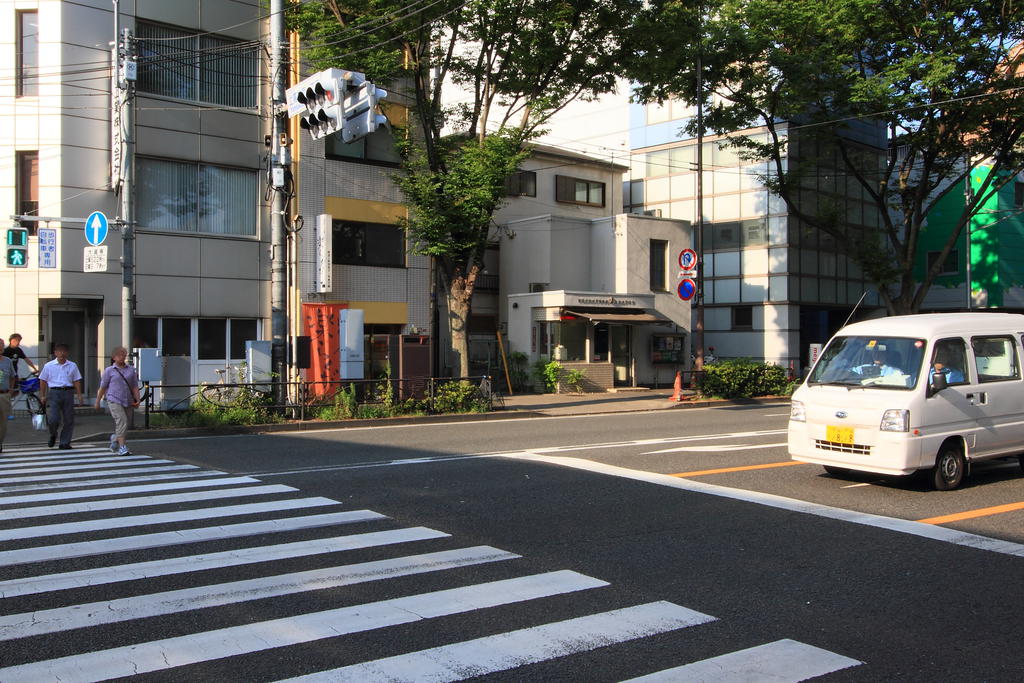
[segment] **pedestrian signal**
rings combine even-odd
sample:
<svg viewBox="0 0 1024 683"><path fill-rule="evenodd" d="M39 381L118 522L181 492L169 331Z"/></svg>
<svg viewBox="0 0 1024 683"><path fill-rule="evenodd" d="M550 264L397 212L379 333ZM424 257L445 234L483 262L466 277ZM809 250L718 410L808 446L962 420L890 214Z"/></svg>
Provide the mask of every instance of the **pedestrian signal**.
<svg viewBox="0 0 1024 683"><path fill-rule="evenodd" d="M15 268L22 267L27 267L28 247L28 230L24 228L8 228L6 236L6 248L5 263L7 267Z"/></svg>

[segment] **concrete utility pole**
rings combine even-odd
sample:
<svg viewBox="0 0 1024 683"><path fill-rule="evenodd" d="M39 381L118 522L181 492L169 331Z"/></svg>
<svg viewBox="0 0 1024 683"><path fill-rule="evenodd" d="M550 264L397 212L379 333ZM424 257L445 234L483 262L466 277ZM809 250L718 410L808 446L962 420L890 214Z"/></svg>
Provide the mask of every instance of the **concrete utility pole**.
<svg viewBox="0 0 1024 683"><path fill-rule="evenodd" d="M135 74L132 38L129 28L121 29L118 1L114 0L114 24L115 36L113 81L115 86L113 109L115 127L112 144L120 143L119 159L114 159L112 185L120 200L119 210L122 234L122 304L121 333L122 345L130 349L133 345L133 322L135 302L134 287L134 229L135 225L134 186L134 105L133 101ZM118 154L117 150L111 150L114 155Z"/></svg>
<svg viewBox="0 0 1024 683"><path fill-rule="evenodd" d="M279 383L288 380L285 364L286 350L285 343L287 331L287 268L286 227L288 204L286 175L290 162L290 141L288 135L288 117L286 109L286 95L288 72L286 67L288 46L284 18L284 0L270 0L270 11L272 104L273 124L271 140L271 173L270 182L273 193L271 220L271 290L272 366ZM281 404L286 394L283 384L277 384L275 401Z"/></svg>
<svg viewBox="0 0 1024 683"><path fill-rule="evenodd" d="M697 123L696 176L696 230L694 238L694 247L697 254L696 304L693 325L693 344L696 348L694 353L696 370L703 370L704 364L704 289L703 206L703 138L704 134L703 113L704 102L702 61L700 52L698 52L697 63L697 108L696 117Z"/></svg>

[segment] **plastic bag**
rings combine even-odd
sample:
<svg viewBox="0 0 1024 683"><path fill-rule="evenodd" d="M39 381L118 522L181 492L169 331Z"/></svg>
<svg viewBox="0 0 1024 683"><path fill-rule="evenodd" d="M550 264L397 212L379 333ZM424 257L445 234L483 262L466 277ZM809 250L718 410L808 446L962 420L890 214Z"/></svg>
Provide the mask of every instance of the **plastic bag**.
<svg viewBox="0 0 1024 683"><path fill-rule="evenodd" d="M34 414L32 417L32 422L34 430L42 430L46 429L46 424L45 415L41 414Z"/></svg>

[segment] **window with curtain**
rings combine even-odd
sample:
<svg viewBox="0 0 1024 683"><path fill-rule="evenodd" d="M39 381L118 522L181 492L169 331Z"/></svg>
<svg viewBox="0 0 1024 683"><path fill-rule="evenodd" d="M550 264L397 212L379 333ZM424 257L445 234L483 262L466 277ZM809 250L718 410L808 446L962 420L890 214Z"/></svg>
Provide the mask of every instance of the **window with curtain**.
<svg viewBox="0 0 1024 683"><path fill-rule="evenodd" d="M139 91L181 99L206 102L241 108L253 108L257 106L259 90L259 45L255 42L238 40L145 22L136 22L139 63L137 86Z"/></svg>
<svg viewBox="0 0 1024 683"><path fill-rule="evenodd" d="M668 242L665 240L650 239L649 242L649 282L651 291L667 291L667 264Z"/></svg>
<svg viewBox="0 0 1024 683"><path fill-rule="evenodd" d="M38 11L17 11L17 42L16 49L17 53L16 68L16 96L38 96L38 78L39 56Z"/></svg>
<svg viewBox="0 0 1024 683"><path fill-rule="evenodd" d="M22 215L38 215L39 201L39 175L38 170L39 156L37 151L18 151L16 157L17 208L18 213Z"/></svg>
<svg viewBox="0 0 1024 683"><path fill-rule="evenodd" d="M605 183L557 175L556 180L556 201L564 203L572 203L603 207L604 203Z"/></svg>
<svg viewBox="0 0 1024 683"><path fill-rule="evenodd" d="M335 220L333 224L333 263L338 264L401 267L405 267L405 238L403 229L398 225Z"/></svg>
<svg viewBox="0 0 1024 683"><path fill-rule="evenodd" d="M249 236L256 236L257 188L256 172L247 170L184 162L144 158L136 158L137 220L141 228L185 232Z"/></svg>

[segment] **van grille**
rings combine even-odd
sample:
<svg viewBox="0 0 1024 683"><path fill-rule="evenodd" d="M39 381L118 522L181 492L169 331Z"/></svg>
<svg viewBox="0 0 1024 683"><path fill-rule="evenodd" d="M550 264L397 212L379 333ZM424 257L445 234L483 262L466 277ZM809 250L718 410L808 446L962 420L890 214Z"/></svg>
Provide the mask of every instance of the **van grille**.
<svg viewBox="0 0 1024 683"><path fill-rule="evenodd" d="M815 444L816 448L827 451L847 453L862 455L871 455L871 446L855 444L845 444L837 442L833 442L822 440L815 440Z"/></svg>

